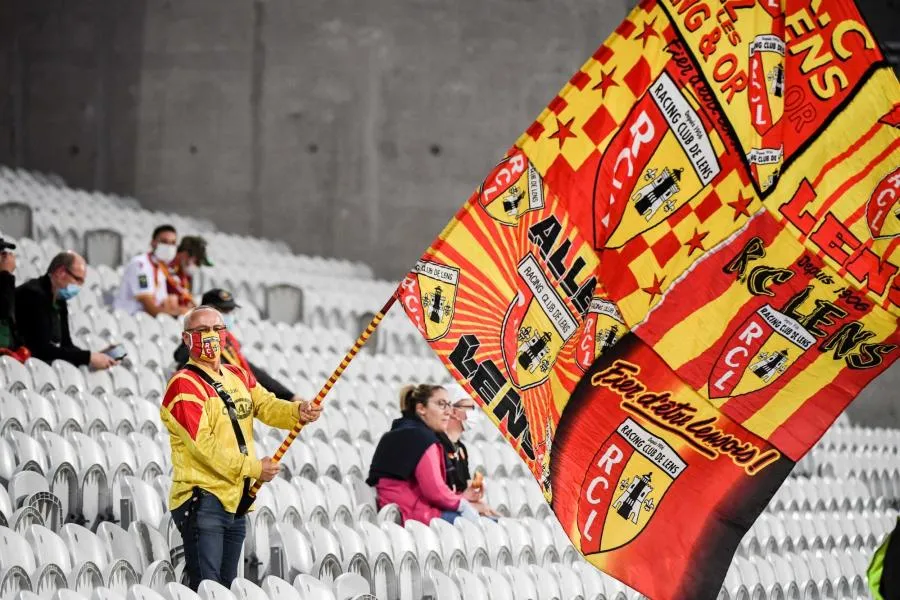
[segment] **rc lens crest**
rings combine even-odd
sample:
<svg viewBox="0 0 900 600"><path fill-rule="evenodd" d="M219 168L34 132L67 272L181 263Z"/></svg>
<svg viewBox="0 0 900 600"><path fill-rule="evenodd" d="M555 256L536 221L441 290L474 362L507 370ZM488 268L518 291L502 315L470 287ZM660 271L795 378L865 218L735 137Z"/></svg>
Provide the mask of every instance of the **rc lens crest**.
<svg viewBox="0 0 900 600"><path fill-rule="evenodd" d="M493 219L505 225L512 226L517 225L520 217L524 214L544 207L544 199L543 182L536 168L530 163L521 150L516 149L513 153L498 164L490 173L483 183L479 195L479 203Z"/></svg>
<svg viewBox="0 0 900 600"><path fill-rule="evenodd" d="M738 396L754 392L772 384L789 369L792 364L815 343L815 337L794 319L778 311L767 304L754 313L736 329L725 345L712 370L709 381L709 397L714 400Z"/></svg>
<svg viewBox="0 0 900 600"><path fill-rule="evenodd" d="M430 342L442 338L449 330L454 313L457 288L459 281L459 269L451 267L430 261L417 261L415 271L421 302L426 339Z"/></svg>
<svg viewBox="0 0 900 600"><path fill-rule="evenodd" d="M502 326L503 354L505 364L515 386L520 389L526 389L540 384L547 380L561 350L565 343L574 336L578 327L578 322L544 272L534 255L529 254L519 263L518 270L520 284L518 293L509 307Z"/></svg>
<svg viewBox="0 0 900 600"><path fill-rule="evenodd" d="M599 166L595 186L595 200L608 208L599 225L606 233L605 247L619 247L635 237L661 223L708 185L721 172L716 147L722 142L707 130L698 112L696 99L684 93L667 73L663 73L651 86L632 111L614 139Z"/></svg>
<svg viewBox="0 0 900 600"><path fill-rule="evenodd" d="M581 549L585 555L614 550L631 542L641 533L655 514L667 491L688 465L669 444L629 418L625 420L598 450L585 477L578 508L578 525L581 535Z"/></svg>
<svg viewBox="0 0 900 600"><path fill-rule="evenodd" d="M627 327L615 304L610 300L600 297L593 297L588 312L585 318L584 327L578 344L576 356L577 364L582 370L587 371L596 358L602 355L612 347L627 332Z"/></svg>

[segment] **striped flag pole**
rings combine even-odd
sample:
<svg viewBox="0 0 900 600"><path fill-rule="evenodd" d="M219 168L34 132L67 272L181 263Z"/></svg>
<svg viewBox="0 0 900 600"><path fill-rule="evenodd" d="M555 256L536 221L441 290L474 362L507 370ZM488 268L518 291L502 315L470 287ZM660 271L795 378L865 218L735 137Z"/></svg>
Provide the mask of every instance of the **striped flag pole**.
<svg viewBox="0 0 900 600"><path fill-rule="evenodd" d="M318 393L312 402L317 406L321 405L325 397L335 384L353 359L367 342L396 300L399 290L392 295L381 309L372 319L366 328L359 336L354 344ZM290 432L272 457L275 462L279 462L305 425L302 421L298 420ZM250 497L255 497L263 482L258 479L249 490Z"/></svg>

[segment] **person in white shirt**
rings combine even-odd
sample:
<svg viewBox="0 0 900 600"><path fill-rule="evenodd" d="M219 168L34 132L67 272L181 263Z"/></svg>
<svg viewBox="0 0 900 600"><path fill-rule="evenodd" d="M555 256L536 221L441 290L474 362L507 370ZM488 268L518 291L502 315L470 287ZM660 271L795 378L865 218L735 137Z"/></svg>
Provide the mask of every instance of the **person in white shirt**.
<svg viewBox="0 0 900 600"><path fill-rule="evenodd" d="M177 232L172 225L160 225L154 230L150 246L152 251L133 257L124 270L123 278L113 305L117 309L132 315L144 311L153 316L162 313L177 316L185 313L187 308L179 306L178 297L167 292L166 266L176 257Z"/></svg>

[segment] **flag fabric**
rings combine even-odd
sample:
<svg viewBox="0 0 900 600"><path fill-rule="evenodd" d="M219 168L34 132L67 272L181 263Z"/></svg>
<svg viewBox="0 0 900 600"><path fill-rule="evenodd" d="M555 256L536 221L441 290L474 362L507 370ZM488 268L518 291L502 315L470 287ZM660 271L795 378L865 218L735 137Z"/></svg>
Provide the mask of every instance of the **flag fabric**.
<svg viewBox="0 0 900 600"><path fill-rule="evenodd" d="M641 3L575 74L481 184L400 285L399 298L412 321L453 374L482 406L528 465L574 545L596 566L651 598L715 598L737 544L790 471L859 391L900 356L900 201L900 86L851 0L649 0Z"/></svg>

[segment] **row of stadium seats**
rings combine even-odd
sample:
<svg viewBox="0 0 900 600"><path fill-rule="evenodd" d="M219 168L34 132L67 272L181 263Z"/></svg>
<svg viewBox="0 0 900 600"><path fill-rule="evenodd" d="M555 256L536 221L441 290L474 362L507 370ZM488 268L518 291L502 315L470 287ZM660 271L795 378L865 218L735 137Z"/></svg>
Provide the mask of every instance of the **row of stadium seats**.
<svg viewBox="0 0 900 600"><path fill-rule="evenodd" d="M363 481L375 445L396 414L397 388L408 381L449 382L449 377L398 307L388 314L370 346L379 353L358 355L330 395L322 419L307 428L285 457L283 475L262 489L248 526L246 570L229 591L206 581L196 595L177 583L183 569L182 543L165 508L170 478L168 442L159 420L159 402L181 328L176 319L121 315L105 307L120 281L121 268L92 264L83 292L72 301L72 329L78 344L96 349L113 340L125 342L130 358L108 372L92 373L61 363L0 361L0 516L0 542L18 550L0 553L0 599L119 600L360 598L372 593L383 600L435 599L636 600L642 596L587 564L574 549L524 465L484 415L472 420L465 437L472 467L485 471L487 501L504 516L499 520L399 524L397 507L376 508L373 491ZM291 255L283 244L215 232L207 222L144 210L132 199L68 189L57 178L0 168L0 217L3 227L31 231L37 239L17 236L20 250L18 281L41 273L59 248L84 244L86 227L80 215L97 213L89 228L108 227L124 235L124 257L144 250L153 226L172 221L182 234L199 233L208 239L216 267L203 270L202 290L215 285L233 290L242 306L236 331L249 357L308 397L315 393L362 328L360 321L392 292L393 284L372 279L369 268L327 258ZM739 546L719 599L865 599L864 572L872 551L891 527L898 507L898 430L852 428L844 415L795 470ZM261 318L269 306L269 286L287 283L303 288L302 323L290 325ZM253 429L259 455L271 454L285 434L258 423ZM20 227L4 213L3 202L25 202L32 210L11 215L35 220Z"/></svg>
<svg viewBox="0 0 900 600"><path fill-rule="evenodd" d="M68 188L57 176L36 175L27 171L0 167L0 203L21 203L32 208L32 233L39 240L52 239L62 246L71 247L62 243L91 229L108 228L121 234L126 256L144 251L153 228L161 223L171 223L183 233L199 234L206 237L218 263L242 265L271 264L275 262L281 267L303 272L371 278L372 271L368 265L323 257L293 255L285 243L217 232L209 221L176 214L144 210L135 198Z"/></svg>

